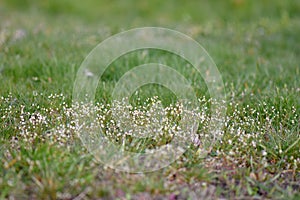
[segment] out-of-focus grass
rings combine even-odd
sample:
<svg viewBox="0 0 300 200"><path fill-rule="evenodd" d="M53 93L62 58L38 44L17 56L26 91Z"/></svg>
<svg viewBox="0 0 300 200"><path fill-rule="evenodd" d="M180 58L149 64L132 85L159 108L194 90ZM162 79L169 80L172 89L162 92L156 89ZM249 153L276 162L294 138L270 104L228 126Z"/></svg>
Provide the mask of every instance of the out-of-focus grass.
<svg viewBox="0 0 300 200"><path fill-rule="evenodd" d="M101 22L107 25L112 25L109 23L115 23L124 27L133 26L135 23L147 25L149 23L153 23L156 25L163 23L164 26L185 23L202 23L208 20L229 21L239 21L246 22L258 20L263 17L268 18L277 19L287 14L291 17L299 17L299 1L278 1L266 0L262 1L236 0L221 1L221 0L210 2L203 0L197 1L193 0L188 2L179 0L175 2L170 0L162 1L156 0L147 2L143 1L130 0L128 1L88 0L84 2L77 0L48 0L44 1L32 0L13 0L4 2L6 8L2 10L16 9L22 11L30 9L37 10L50 15L67 15L97 22Z"/></svg>

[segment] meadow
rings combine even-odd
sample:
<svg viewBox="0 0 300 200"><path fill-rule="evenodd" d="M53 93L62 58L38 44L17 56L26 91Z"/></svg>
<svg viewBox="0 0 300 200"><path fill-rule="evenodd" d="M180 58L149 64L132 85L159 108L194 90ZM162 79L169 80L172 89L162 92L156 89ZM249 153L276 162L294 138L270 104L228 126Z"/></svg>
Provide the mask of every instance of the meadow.
<svg viewBox="0 0 300 200"><path fill-rule="evenodd" d="M0 0L0 180L0 199L209 199L300 199L300 63L300 1L265 0L261 1L233 0L223 1L133 1L88 0L84 2L77 0L48 1L26 0ZM172 137L179 137L183 134L178 127L183 110L177 102L176 94L161 85L146 85L138 89L130 98L131 105L128 116L124 114L128 107L117 101L118 109L113 108L111 92L122 75L135 66L152 62L157 62L171 66L187 78L196 92L199 107L192 111L193 120L199 124L197 131L198 140L188 147L181 157L166 167L152 172L142 173L129 173L108 167L95 158L81 142L78 133L82 131L82 126L76 119L85 119L88 112L96 115L92 124L101 129L110 140L128 151L142 153L168 143ZM94 104L72 105L72 94L77 71L85 58L95 46L110 36L129 29L146 26L159 26L179 31L193 38L203 46L215 62L224 82L226 101L223 105L211 98L203 78L197 75L188 62L173 54L159 50L145 50L132 52L121 57L109 66L98 85ZM210 134L211 118L210 108L225 106L226 114L219 138L204 156L201 154L203 138ZM146 127L154 121L161 133L151 138L135 140L130 133L140 127ZM155 113L160 111L168 114L162 122L157 119ZM152 129L142 128L141 133L153 135ZM123 120L113 120L112 112L117 113ZM157 105L163 105L164 110L156 111ZM137 126L126 126L132 122Z"/></svg>

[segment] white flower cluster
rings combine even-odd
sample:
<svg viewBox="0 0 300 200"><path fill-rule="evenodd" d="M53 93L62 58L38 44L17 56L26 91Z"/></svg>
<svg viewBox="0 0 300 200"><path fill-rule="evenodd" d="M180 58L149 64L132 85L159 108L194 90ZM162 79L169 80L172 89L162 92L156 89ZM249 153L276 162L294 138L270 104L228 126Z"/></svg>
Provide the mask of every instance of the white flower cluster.
<svg viewBox="0 0 300 200"><path fill-rule="evenodd" d="M250 157L259 156L263 165L285 159L287 168L298 168L300 162L299 133L295 131L299 117L294 106L289 111L285 110L279 111L274 106L264 102L260 105L252 106L247 105L243 106L232 102L227 105L227 113L222 129L212 130L212 117L222 116L222 105L215 101L204 97L198 100L198 106L192 110L187 110L182 103L178 103L164 107L158 97L150 98L134 106L128 103L128 98L121 101L114 101L110 104L98 103L86 103L80 102L69 105L63 94L52 94L47 97L43 105L34 104L23 104L11 96L0 97L1 105L0 129L10 133L14 141L23 141L28 144L43 142L65 146L72 143L85 133L100 131L111 141L131 151L150 150L165 144L169 144L173 139L186 140L200 148L206 145L210 145L212 135L218 139L214 150L218 156L223 156L242 166L247 165ZM212 116L209 109L213 106L218 107L216 115ZM194 135L191 126L195 123L199 126ZM99 139L97 135L90 134L95 140ZM33 97L37 98L43 94Z"/></svg>

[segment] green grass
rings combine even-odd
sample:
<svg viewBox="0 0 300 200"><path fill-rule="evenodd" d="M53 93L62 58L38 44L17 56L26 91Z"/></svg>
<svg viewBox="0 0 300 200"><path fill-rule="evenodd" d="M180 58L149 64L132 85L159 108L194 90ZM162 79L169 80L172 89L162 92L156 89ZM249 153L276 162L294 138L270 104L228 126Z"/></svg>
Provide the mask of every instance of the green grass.
<svg viewBox="0 0 300 200"><path fill-rule="evenodd" d="M300 46L300 1L250 1L242 0L220 1L192 1L186 2L156 1L149 3L137 1L85 1L30 1L0 1L0 168L0 199L67 199L80 198L93 199L97 198L110 199L173 198L186 199L194 195L201 199L215 199L219 198L232 199L298 199L300 195L300 97L300 68L299 63ZM163 169L154 172L142 174L131 174L107 168L93 157L82 145L78 138L73 120L74 111L71 107L73 85L78 68L85 57L97 44L112 35L124 30L143 26L160 26L174 29L190 35L205 48L216 63L224 81L227 98L227 114L222 139L215 144L206 157L199 156L200 148L192 145L176 162ZM108 108L107 103L111 103L111 92L119 78L127 71L137 65L152 62L159 62L173 67L190 80L201 103L199 113L203 112L203 121L199 124L198 133L200 137L206 135L210 124L209 111L205 110L205 105L210 106L209 94L202 78L198 76L187 62L174 55L161 51L150 50L146 52L139 51L128 54L111 64L97 88L96 101ZM174 94L166 88L155 85L147 85L139 89L137 96L131 96L132 105L143 105L147 98L158 95L165 107L176 101ZM144 148L158 145L156 140L136 141L129 138L127 143L136 142L138 149L127 146L132 151L139 151ZM112 139L121 142L115 134L119 132L107 119L103 121L106 127L112 127L106 134L112 134ZM109 112L98 109L98 113L109 118Z"/></svg>

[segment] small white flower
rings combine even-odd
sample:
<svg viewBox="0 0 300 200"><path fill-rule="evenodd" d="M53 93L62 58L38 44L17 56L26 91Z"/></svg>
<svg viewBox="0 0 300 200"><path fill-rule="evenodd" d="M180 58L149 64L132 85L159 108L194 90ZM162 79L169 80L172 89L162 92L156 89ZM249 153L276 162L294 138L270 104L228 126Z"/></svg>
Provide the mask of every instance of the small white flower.
<svg viewBox="0 0 300 200"><path fill-rule="evenodd" d="M84 71L85 76L88 77L93 77L94 75L92 72L86 69Z"/></svg>
<svg viewBox="0 0 300 200"><path fill-rule="evenodd" d="M262 152L263 157L264 156L268 155L267 154L267 153L264 149Z"/></svg>

